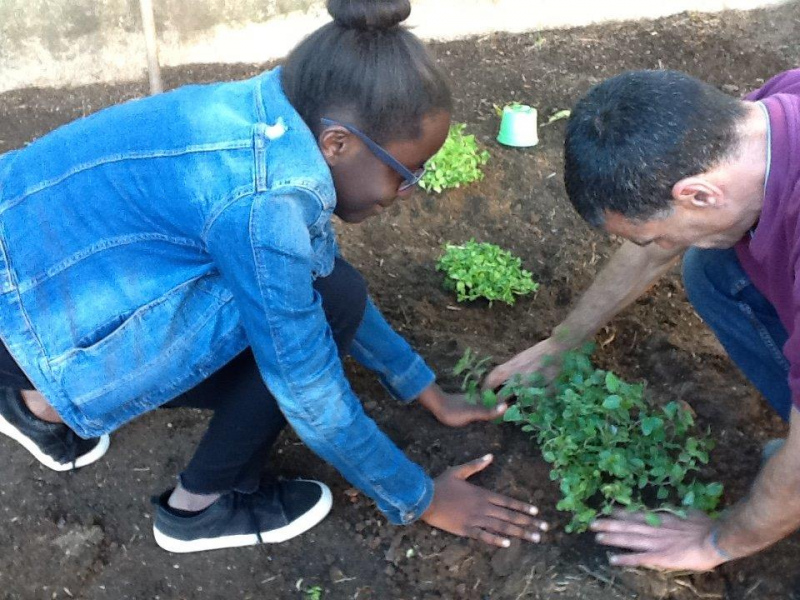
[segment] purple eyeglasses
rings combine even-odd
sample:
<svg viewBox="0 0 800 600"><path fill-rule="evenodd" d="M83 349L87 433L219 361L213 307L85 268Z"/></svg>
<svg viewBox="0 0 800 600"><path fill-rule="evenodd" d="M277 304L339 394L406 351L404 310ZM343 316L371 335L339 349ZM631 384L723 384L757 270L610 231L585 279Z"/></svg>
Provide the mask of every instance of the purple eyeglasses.
<svg viewBox="0 0 800 600"><path fill-rule="evenodd" d="M337 125L343 127L360 139L380 161L391 168L400 175L404 180L398 188L398 194L416 186L424 175L426 170L424 166L412 172L396 159L386 150L363 133L353 126L330 119L326 118L321 118L321 122L326 126Z"/></svg>

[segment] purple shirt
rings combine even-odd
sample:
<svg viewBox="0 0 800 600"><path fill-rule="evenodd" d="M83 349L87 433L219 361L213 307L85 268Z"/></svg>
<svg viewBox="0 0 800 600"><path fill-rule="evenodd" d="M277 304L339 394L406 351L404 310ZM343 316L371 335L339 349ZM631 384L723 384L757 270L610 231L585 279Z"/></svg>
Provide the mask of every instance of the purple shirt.
<svg viewBox="0 0 800 600"><path fill-rule="evenodd" d="M746 100L761 102L768 111L770 128L768 177L766 182L764 202L758 223L752 234L742 239L735 247L741 265L755 286L774 306L789 335L783 351L790 364L789 383L795 407L800 408L800 276L800 171L800 68L776 76L758 90L746 96Z"/></svg>

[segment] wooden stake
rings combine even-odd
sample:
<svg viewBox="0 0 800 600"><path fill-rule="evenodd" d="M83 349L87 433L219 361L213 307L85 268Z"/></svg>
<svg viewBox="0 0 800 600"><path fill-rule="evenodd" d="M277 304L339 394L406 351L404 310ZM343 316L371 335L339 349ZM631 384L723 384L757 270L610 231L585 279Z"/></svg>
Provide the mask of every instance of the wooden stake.
<svg viewBox="0 0 800 600"><path fill-rule="evenodd" d="M152 0L140 0L140 5L147 56L150 88L151 96L163 92L163 87L158 56L158 49Z"/></svg>

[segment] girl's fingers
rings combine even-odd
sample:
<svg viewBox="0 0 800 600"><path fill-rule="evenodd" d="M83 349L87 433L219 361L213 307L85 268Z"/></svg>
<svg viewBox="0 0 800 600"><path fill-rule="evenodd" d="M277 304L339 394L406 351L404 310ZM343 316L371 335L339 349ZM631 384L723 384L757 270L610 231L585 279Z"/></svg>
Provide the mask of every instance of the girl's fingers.
<svg viewBox="0 0 800 600"><path fill-rule="evenodd" d="M536 515L540 512L536 506L529 504L504 496L500 494L492 493L489 499L491 503L497 506L503 507L529 515Z"/></svg>
<svg viewBox="0 0 800 600"><path fill-rule="evenodd" d="M492 517L486 517L482 523L482 527L487 530L501 534L508 537L515 537L533 542L539 542L541 539L541 534L535 531L531 531L517 525Z"/></svg>
<svg viewBox="0 0 800 600"><path fill-rule="evenodd" d="M493 454L488 454L482 457L461 465L453 467L455 476L460 479L464 480L481 471L487 467L493 461Z"/></svg>
<svg viewBox="0 0 800 600"><path fill-rule="evenodd" d="M494 419L502 415L507 410L508 405L504 403L500 403L493 407L471 407L470 421L486 421Z"/></svg>
<svg viewBox="0 0 800 600"><path fill-rule="evenodd" d="M529 514L522 512L507 509L493 504L486 514L489 516L520 526L544 531L548 530L548 526L544 521L534 518Z"/></svg>
<svg viewBox="0 0 800 600"><path fill-rule="evenodd" d="M469 531L469 536L488 544L503 548L508 548L510 545L510 538L476 527Z"/></svg>

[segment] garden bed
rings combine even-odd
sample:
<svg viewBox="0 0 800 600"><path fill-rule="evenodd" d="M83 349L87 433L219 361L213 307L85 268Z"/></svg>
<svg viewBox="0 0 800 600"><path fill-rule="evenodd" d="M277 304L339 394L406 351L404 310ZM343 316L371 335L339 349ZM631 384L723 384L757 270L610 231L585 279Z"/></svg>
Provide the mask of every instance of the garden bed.
<svg viewBox="0 0 800 600"><path fill-rule="evenodd" d="M67 476L47 471L7 440L0 441L0 508L4 523L0 531L0 599L305 598L318 585L322 598L395 599L665 599L787 600L799 589L800 538L795 535L757 556L727 565L708 575L673 575L612 569L589 535L567 535L561 529L570 517L553 509L560 495L531 439L512 425L475 425L462 430L445 429L421 408L398 406L368 373L352 365L352 380L369 413L409 455L433 473L491 451L497 459L475 482L537 504L557 527L542 545L517 544L503 551L435 531L423 524L404 527L389 526L371 504L288 433L273 456L280 472L324 479L334 491L334 510L322 524L300 538L279 546L172 557L153 542L151 495L171 485L203 431L207 416L195 411L166 411L148 415L114 434L108 457L88 468ZM794 3L775 9L715 15L685 14L661 20L517 35L496 35L435 46L454 83L455 115L492 153L483 182L439 195L420 194L361 226L338 226L343 254L365 274L378 305L453 387L457 381L448 374L467 346L502 360L547 335L615 247L615 241L588 229L568 206L562 183L563 120L540 129L540 146L520 151L494 144L498 121L492 106L516 100L536 106L544 118L571 105L591 85L624 69L665 67L685 70L734 94L743 94L776 73L800 63L800 5ZM725 483L725 501L731 503L745 494L758 468L760 446L785 428L732 365L687 303L676 269L599 334L596 362L630 380L645 380L656 400L686 400L718 443L702 476ZM470 240L498 243L518 255L540 285L537 294L518 298L516 305L458 304L434 268L443 243ZM0 151L13 149L63 123L112 103L145 94L144 83L54 90L29 89L0 94ZM195 66L166 71L166 85L250 76L264 66Z"/></svg>

